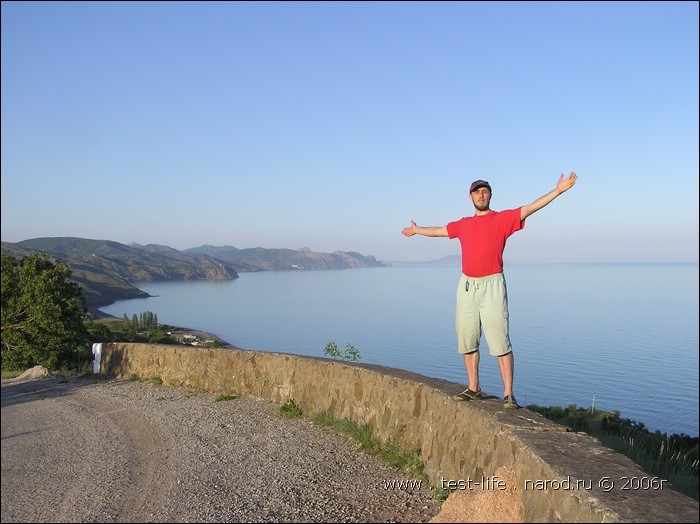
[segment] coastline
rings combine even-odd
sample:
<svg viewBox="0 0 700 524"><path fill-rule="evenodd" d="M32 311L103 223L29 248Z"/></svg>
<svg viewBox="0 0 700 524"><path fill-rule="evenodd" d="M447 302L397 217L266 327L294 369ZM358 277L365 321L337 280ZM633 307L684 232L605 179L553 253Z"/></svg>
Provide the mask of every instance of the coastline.
<svg viewBox="0 0 700 524"><path fill-rule="evenodd" d="M203 340L206 342L213 341L217 347L240 349L245 349L234 345L218 336L212 333L193 328L158 323L159 327L169 334L180 340L187 337L195 337L194 340ZM100 311L98 316L92 311L89 312L93 315L93 321L120 321L124 319ZM190 343L184 345L199 345Z"/></svg>

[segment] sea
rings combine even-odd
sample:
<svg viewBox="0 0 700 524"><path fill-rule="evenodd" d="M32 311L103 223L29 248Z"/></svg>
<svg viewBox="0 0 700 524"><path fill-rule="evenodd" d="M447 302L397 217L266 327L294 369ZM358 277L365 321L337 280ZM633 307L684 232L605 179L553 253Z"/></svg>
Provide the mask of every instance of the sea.
<svg viewBox="0 0 700 524"><path fill-rule="evenodd" d="M698 263L668 264L511 264L505 266L510 315L510 333L515 361L514 393L520 405L571 406L620 412L620 416L643 424L650 431L698 436L699 401L698 368ZM209 332L238 348L323 357L326 346L332 342L341 350L351 345L359 354L361 362L392 367L467 385L463 359L457 352L454 322L456 289L460 274L459 264L397 264L387 267L319 271L300 270L242 273L238 279L227 281L181 281L133 283L151 297L117 302L100 310L118 318L148 311L156 313L159 323ZM487 342L482 338L480 370L481 388L489 394L501 396L503 388L496 357L489 355Z"/></svg>

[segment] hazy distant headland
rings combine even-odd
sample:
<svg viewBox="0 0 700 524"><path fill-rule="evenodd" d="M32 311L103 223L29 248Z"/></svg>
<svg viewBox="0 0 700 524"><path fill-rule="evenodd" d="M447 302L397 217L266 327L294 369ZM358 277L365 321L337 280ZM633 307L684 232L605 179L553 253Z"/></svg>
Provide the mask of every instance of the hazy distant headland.
<svg viewBox="0 0 700 524"><path fill-rule="evenodd" d="M358 268L365 267L384 267L390 264L377 260L374 256L366 256L356 252L336 251L332 253L315 252L307 248L296 249L254 248L241 249L231 246L216 246L206 245L181 251L167 246L152 244L145 245L133 244L126 245L114 241L85 239L72 237L45 237L26 240L16 243L2 242L2 254L14 256L17 260L33 252L46 253L56 260L70 266L73 280L81 285L90 312L99 316L98 309L119 300L148 297L148 294L133 286L130 282L141 282L179 280L231 280L239 277L239 273L262 271L297 270L303 271Z"/></svg>

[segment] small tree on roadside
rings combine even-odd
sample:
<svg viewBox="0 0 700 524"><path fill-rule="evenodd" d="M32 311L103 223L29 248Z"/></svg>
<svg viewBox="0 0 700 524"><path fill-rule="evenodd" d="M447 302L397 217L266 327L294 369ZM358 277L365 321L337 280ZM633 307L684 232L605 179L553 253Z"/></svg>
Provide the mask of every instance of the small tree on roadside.
<svg viewBox="0 0 700 524"><path fill-rule="evenodd" d="M9 371L40 365L53 369L63 365L72 366L82 359L90 359L88 334L83 322L86 312L85 301L80 286L70 280L71 268L59 262L53 262L46 254L32 253L18 262L14 257L2 254L1 327L1 367Z"/></svg>

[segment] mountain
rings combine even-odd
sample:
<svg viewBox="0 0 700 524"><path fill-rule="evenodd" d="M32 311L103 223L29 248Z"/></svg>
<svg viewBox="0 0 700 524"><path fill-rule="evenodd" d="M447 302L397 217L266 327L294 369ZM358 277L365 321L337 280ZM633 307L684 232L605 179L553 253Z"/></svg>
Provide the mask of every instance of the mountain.
<svg viewBox="0 0 700 524"><path fill-rule="evenodd" d="M145 297L149 295L129 283L136 282L203 279L216 280L228 280L238 278L240 272L287 270L339 269L363 267L381 267L386 265L372 256L365 256L355 252L318 253L303 247L299 250L258 248L240 249L230 246L214 246L206 245L182 251L166 246L154 244L143 245L135 244L125 245L113 241L85 239L72 237L43 237L14 243L2 242L2 253L19 259L33 252L46 253L56 260L70 266L73 280L82 286L89 312L100 316L99 308L119 300Z"/></svg>
<svg viewBox="0 0 700 524"><path fill-rule="evenodd" d="M436 265L453 265L460 266L461 262L462 262L462 258L461 254L452 254L454 255L449 255L439 259L429 262Z"/></svg>
<svg viewBox="0 0 700 524"><path fill-rule="evenodd" d="M259 271L294 270L315 270L342 269L366 267L384 267L388 264L379 261L373 256L366 256L356 252L350 252L336 251L332 253L313 252L308 248L301 248L296 250L288 249L253 248L239 249L232 246L217 246L206 245L194 248L183 251L186 253L208 255L230 264L240 272Z"/></svg>
<svg viewBox="0 0 700 524"><path fill-rule="evenodd" d="M433 266L450 266L459 267L461 263L461 254L453 254L437 259L425 261L391 261L391 265L405 267L430 265Z"/></svg>
<svg viewBox="0 0 700 524"><path fill-rule="evenodd" d="M71 237L52 237L27 240L17 243L20 248L48 253L60 261L68 264L75 270L80 269L93 271L129 282L202 279L226 280L238 277L235 270L220 261L205 255L188 255L171 248L153 245L145 246L133 245L129 246L112 241L83 239Z"/></svg>
<svg viewBox="0 0 700 524"><path fill-rule="evenodd" d="M145 246L133 245L129 246L111 241L85 239L70 237L48 237L28 240L16 243L2 242L2 253L11 255L18 259L32 252L46 253L56 260L70 266L73 280L81 285L89 312L99 315L98 309L117 300L148 297L148 295L129 282L202 279L225 280L238 278L237 272L229 265L206 255L184 254L170 247L153 245Z"/></svg>

